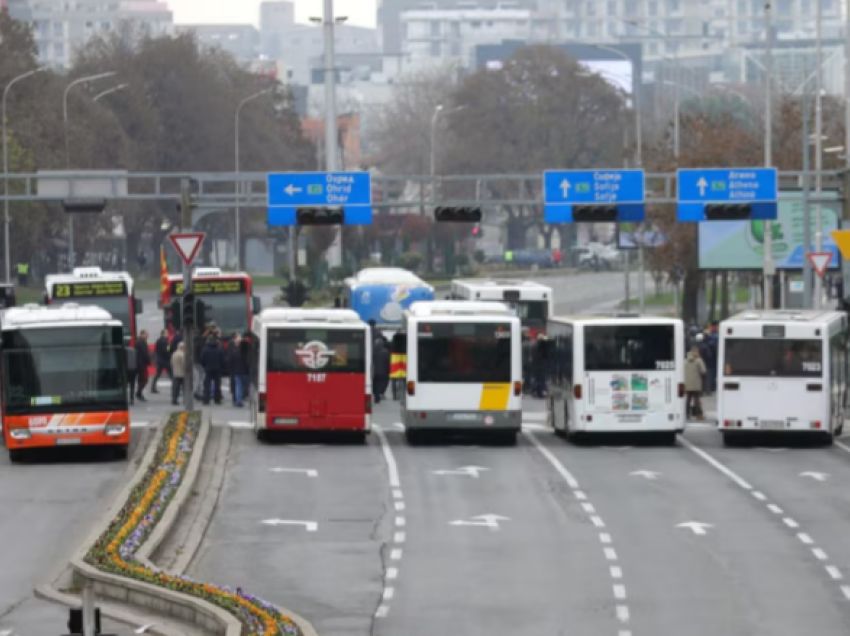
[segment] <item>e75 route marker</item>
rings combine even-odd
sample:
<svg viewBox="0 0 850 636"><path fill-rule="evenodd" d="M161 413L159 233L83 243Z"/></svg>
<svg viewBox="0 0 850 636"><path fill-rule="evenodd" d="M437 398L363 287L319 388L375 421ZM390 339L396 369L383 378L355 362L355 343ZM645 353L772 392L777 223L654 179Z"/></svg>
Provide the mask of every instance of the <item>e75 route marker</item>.
<svg viewBox="0 0 850 636"><path fill-rule="evenodd" d="M462 467L452 470L438 470L432 471L434 475L457 475L470 476L474 478L478 478L480 472L489 470L489 468L477 466L465 466L467 467Z"/></svg>
<svg viewBox="0 0 850 636"><path fill-rule="evenodd" d="M509 521L510 518L494 514L486 514L473 517L469 521L459 520L450 522L449 525L456 526L470 526L487 527L493 530L500 530L499 523L501 521Z"/></svg>
<svg viewBox="0 0 850 636"><path fill-rule="evenodd" d="M828 474L824 473L812 472L799 473L801 477L808 477L820 482L822 482L828 479Z"/></svg>
<svg viewBox="0 0 850 636"><path fill-rule="evenodd" d="M289 468L271 468L269 472L278 473L302 473L306 474L309 478L316 478L318 474L317 470L311 469Z"/></svg>
<svg viewBox="0 0 850 636"><path fill-rule="evenodd" d="M316 532L318 527L317 522L307 521L272 519L261 521L265 525L275 526L286 525L297 525L304 526L307 532Z"/></svg>
<svg viewBox="0 0 850 636"><path fill-rule="evenodd" d="M679 524L675 527L680 528L686 528L692 530L695 535L707 535L706 529L714 527L710 524L701 522L692 521Z"/></svg>

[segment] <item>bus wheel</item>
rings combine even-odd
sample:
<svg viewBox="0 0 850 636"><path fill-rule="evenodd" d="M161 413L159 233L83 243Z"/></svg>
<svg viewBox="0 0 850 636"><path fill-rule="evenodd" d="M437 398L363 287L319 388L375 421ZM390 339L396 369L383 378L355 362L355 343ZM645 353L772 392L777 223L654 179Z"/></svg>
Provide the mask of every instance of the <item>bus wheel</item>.
<svg viewBox="0 0 850 636"><path fill-rule="evenodd" d="M413 430L409 428L405 428L405 437L406 441L409 445L414 446L418 445L422 443L423 437L421 431Z"/></svg>
<svg viewBox="0 0 850 636"><path fill-rule="evenodd" d="M512 447L517 445L518 437L517 433L513 431L508 432L501 432L497 434L494 441L498 446L507 447Z"/></svg>
<svg viewBox="0 0 850 636"><path fill-rule="evenodd" d="M129 455L129 448L126 444L122 446L118 446L113 448L112 452L115 459L119 461L123 461L128 459Z"/></svg>
<svg viewBox="0 0 850 636"><path fill-rule="evenodd" d="M11 463L21 463L25 456L25 451L22 449L9 449L9 458Z"/></svg>
<svg viewBox="0 0 850 636"><path fill-rule="evenodd" d="M368 438L368 434L365 432L356 432L351 434L350 438L352 445L363 445L367 444Z"/></svg>
<svg viewBox="0 0 850 636"><path fill-rule="evenodd" d="M255 429L255 436L258 442L268 442L268 437L266 429L261 429L257 428L259 429Z"/></svg>
<svg viewBox="0 0 850 636"><path fill-rule="evenodd" d="M667 432L659 434L659 440L660 444L668 446L676 446L677 442L678 436L677 432L673 431L674 432Z"/></svg>

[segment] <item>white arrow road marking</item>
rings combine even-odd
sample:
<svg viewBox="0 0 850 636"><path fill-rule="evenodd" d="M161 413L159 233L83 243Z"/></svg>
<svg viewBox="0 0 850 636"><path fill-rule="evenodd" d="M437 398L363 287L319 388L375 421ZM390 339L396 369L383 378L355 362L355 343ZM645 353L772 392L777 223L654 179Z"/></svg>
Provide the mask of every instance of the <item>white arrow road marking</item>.
<svg viewBox="0 0 850 636"><path fill-rule="evenodd" d="M269 472L278 473L305 473L308 477L312 478L316 478L318 474L317 470L311 469L287 468L271 468Z"/></svg>
<svg viewBox="0 0 850 636"><path fill-rule="evenodd" d="M292 183L285 188L285 192L290 196L294 196L292 195L297 192L302 192L302 188L298 188L293 185Z"/></svg>
<svg viewBox="0 0 850 636"><path fill-rule="evenodd" d="M452 470L438 470L432 471L434 475L461 475L470 476L474 478L478 478L480 472L489 470L489 468L477 466L465 466L467 467L462 467Z"/></svg>
<svg viewBox="0 0 850 636"><path fill-rule="evenodd" d="M500 521L507 521L511 518L493 514L486 514L473 517L469 521L459 520L450 522L449 525L456 526L472 526L487 527L498 531Z"/></svg>
<svg viewBox="0 0 850 636"><path fill-rule="evenodd" d="M306 531L311 532L316 532L318 526L317 522L292 520L271 519L262 521L263 524L272 526L289 525L300 525L305 527Z"/></svg>
<svg viewBox="0 0 850 636"><path fill-rule="evenodd" d="M676 527L681 528L686 528L692 530L695 535L706 535L706 528L710 528L714 527L710 524L699 522L687 522L676 525Z"/></svg>
<svg viewBox="0 0 850 636"><path fill-rule="evenodd" d="M828 474L824 473L812 472L804 472L799 474L802 477L808 477L821 482L825 481L828 477Z"/></svg>
<svg viewBox="0 0 850 636"><path fill-rule="evenodd" d="M568 197L571 186L570 182L566 179L565 179L561 182L560 186L562 193L565 198Z"/></svg>
<svg viewBox="0 0 850 636"><path fill-rule="evenodd" d="M700 192L700 196L705 196L705 190L708 184L704 177L700 177L699 181L697 183L697 187L699 188Z"/></svg>
<svg viewBox="0 0 850 636"><path fill-rule="evenodd" d="M641 470L630 473L633 477L634 476L644 477L650 480L654 480L662 474L660 473L647 470Z"/></svg>
<svg viewBox="0 0 850 636"><path fill-rule="evenodd" d="M151 623L143 626L137 629L134 633L139 634L143 634L147 632L148 630L156 625L155 623ZM2 632L1 634L0 632L0 636L3 636Z"/></svg>

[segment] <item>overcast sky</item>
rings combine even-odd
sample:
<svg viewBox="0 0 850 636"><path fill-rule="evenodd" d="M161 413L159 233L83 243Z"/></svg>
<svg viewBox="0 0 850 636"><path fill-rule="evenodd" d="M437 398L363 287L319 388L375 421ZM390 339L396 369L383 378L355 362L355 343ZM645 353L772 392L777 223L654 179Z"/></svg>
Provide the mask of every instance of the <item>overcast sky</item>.
<svg viewBox="0 0 850 636"><path fill-rule="evenodd" d="M208 24L237 23L249 23L257 25L260 0L164 0L173 12L175 23ZM356 25L374 27L376 22L376 0L334 0L334 16L345 16L349 18L348 23ZM306 23L310 16L322 16L323 0L294 0L297 22Z"/></svg>

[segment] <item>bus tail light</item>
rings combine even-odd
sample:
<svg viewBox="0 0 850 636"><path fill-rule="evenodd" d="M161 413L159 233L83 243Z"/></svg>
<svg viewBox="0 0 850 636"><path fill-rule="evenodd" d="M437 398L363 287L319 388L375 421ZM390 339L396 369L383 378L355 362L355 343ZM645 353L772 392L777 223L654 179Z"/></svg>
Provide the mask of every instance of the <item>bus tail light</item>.
<svg viewBox="0 0 850 636"><path fill-rule="evenodd" d="M739 427L739 429L742 425L742 421L737 421L725 420L724 423L724 427L728 428Z"/></svg>
<svg viewBox="0 0 850 636"><path fill-rule="evenodd" d="M258 394L258 413L266 413L266 408L267 403L266 400L267 396L264 392Z"/></svg>
<svg viewBox="0 0 850 636"><path fill-rule="evenodd" d="M810 425L812 429L821 429L821 422L819 421L814 421L816 422L811 422L811 425Z"/></svg>
<svg viewBox="0 0 850 636"><path fill-rule="evenodd" d="M372 414L372 396L370 395L365 395L365 414Z"/></svg>
<svg viewBox="0 0 850 636"><path fill-rule="evenodd" d="M582 387L580 384L576 384L573 391L575 400L576 399L582 399Z"/></svg>
<svg viewBox="0 0 850 636"><path fill-rule="evenodd" d="M415 382L413 381L408 381L407 384L407 393L410 397L415 395Z"/></svg>
<svg viewBox="0 0 850 636"><path fill-rule="evenodd" d="M515 381L514 384L514 395L517 396L521 396L522 394L522 382L520 381Z"/></svg>
<svg viewBox="0 0 850 636"><path fill-rule="evenodd" d="M678 383L678 397L680 398L684 398L685 396L685 384L683 383Z"/></svg>

